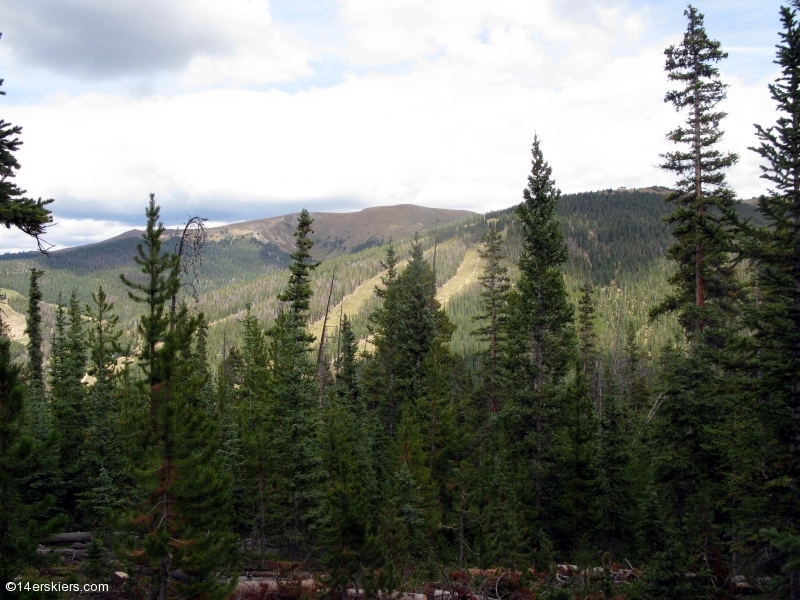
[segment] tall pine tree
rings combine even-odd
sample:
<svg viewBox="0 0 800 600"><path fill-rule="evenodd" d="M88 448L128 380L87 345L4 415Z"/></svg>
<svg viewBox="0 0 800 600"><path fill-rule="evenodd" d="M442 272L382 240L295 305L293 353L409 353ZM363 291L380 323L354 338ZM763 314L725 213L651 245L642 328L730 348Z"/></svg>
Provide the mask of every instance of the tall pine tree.
<svg viewBox="0 0 800 600"><path fill-rule="evenodd" d="M741 256L752 263L759 301L744 310L744 323L752 334L743 349L741 394L761 418L760 428L769 433L772 451L758 460L760 473L770 491L768 504L759 506L760 515L772 515L768 537L778 550L782 566L788 578L789 595L792 600L800 599L800 437L800 24L797 17L798 1L793 0L790 7L780 9L783 28L775 62L781 67L781 76L769 88L778 112L777 124L768 128L755 126L761 144L754 149L764 161L762 177L773 186L770 193L759 198L758 209L767 224L760 229L747 223L741 226L742 237Z"/></svg>
<svg viewBox="0 0 800 600"><path fill-rule="evenodd" d="M519 260L520 277L510 302L507 367L509 371L510 393L503 410L503 424L508 440L512 468L517 471L519 500L530 506L527 525L532 539L543 539L536 532L540 524L552 521L554 489L548 489L556 463L555 439L561 424L561 406L564 401L563 388L564 379L574 364L575 348L572 307L567 298L562 265L567 259L567 248L555 214L560 195L552 178L552 169L544 159L539 139L535 136L532 149L532 169L517 212L522 226L522 250Z"/></svg>

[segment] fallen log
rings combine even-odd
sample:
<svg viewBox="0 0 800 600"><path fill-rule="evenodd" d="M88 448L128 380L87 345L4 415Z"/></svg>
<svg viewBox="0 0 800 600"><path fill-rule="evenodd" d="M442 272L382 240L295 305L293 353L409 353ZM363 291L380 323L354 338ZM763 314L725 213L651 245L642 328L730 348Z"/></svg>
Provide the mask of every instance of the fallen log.
<svg viewBox="0 0 800 600"><path fill-rule="evenodd" d="M78 542L89 542L92 538L92 532L64 532L66 533L54 534L46 542L56 544L64 544Z"/></svg>

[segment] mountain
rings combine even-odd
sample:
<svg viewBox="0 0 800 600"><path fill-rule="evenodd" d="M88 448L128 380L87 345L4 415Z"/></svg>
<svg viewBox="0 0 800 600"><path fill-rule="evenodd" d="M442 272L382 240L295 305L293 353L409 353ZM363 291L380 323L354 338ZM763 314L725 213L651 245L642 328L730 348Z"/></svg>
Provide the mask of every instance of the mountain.
<svg viewBox="0 0 800 600"><path fill-rule="evenodd" d="M380 281L386 243L392 237L398 257L406 259L413 234L419 230L428 260L435 259L438 293L456 327L451 347L467 357L478 348L471 331L477 326L471 317L479 311L479 281L481 263L476 251L490 221L495 223L506 235L505 253L513 276L521 248L521 230L513 208L485 214L402 205L367 209L352 213L313 213L317 257L324 259L312 278L311 318L320 333L329 293L334 316L347 311L359 336L367 335L367 317L377 303L373 290ZM673 239L663 218L669 211L662 190L611 190L563 195L557 213L570 253L565 268L568 288L576 299L583 282L595 284L598 301L600 347L610 348L617 343L626 321L632 320L640 334L640 342L644 350L655 353L675 333L675 320L665 319L652 323L647 319L648 310L668 292L667 278L673 269L665 254ZM241 334L240 320L247 305L264 326L268 326L281 309L276 296L286 285L296 214L211 228L202 255L202 268L196 278L187 278L184 297L195 310L203 311L209 322L209 347L218 355L223 345L238 345ZM91 295L101 285L114 303L127 340L136 346L135 324L142 308L131 301L119 278L120 272L135 280L142 278L133 259L140 236L133 230L108 241L53 253L49 258L34 254L0 256L0 288L17 292L8 296L9 307L24 313L31 266L46 271L40 282L46 303L45 330L50 326L53 305L76 289L81 303L91 303ZM747 216L755 216L754 207L743 203L739 208ZM171 250L174 242L166 241L164 249Z"/></svg>
<svg viewBox="0 0 800 600"><path fill-rule="evenodd" d="M391 238L397 239L411 235L415 232L424 232L473 215L472 211L431 208L407 204L402 205L373 207L350 213L334 213L316 212L311 214L314 220L314 258L321 259L351 253L384 243ZM293 235L299 213L232 224L207 229L209 240L218 241L227 238L253 239L263 243L270 243L287 252L293 251L294 243Z"/></svg>

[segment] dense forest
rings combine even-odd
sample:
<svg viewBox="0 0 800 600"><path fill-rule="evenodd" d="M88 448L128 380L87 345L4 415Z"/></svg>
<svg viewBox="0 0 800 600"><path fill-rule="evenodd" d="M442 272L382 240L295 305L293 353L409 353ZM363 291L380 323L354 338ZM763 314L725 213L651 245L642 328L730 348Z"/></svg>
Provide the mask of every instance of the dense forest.
<svg viewBox="0 0 800 600"><path fill-rule="evenodd" d="M687 119L667 136L675 145L661 165L677 179L667 194L611 190L562 197L537 136L522 202L512 209L468 218L411 238L382 242L324 262L313 259L313 217L304 209L297 220L293 253L244 239L205 243L201 219L168 238L151 194L143 235L116 242L134 261L92 248L41 258L9 257L0 263L11 309L25 313L25 350L14 351L6 323L0 326L0 576L4 598L61 595L37 584L112 582L105 595L136 598L394 598L398 600L517 600L585 598L800 598L800 28L794 8L784 8L777 59L782 75L770 89L779 117L774 127L757 127L763 175L773 189L753 207L739 203L724 174L738 156L718 150L724 91L716 64L726 57L719 42L707 38L701 13L689 6L684 40L666 50L666 74L676 88L665 96ZM478 281L447 297L440 293L476 255ZM343 309L365 284L370 292L352 313ZM40 222L45 204L30 204Z"/></svg>

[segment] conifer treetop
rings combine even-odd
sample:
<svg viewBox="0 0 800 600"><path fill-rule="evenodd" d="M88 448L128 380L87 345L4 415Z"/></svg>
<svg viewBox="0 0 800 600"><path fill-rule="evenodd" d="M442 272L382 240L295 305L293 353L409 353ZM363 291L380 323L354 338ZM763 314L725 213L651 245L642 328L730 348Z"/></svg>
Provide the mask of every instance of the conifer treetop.
<svg viewBox="0 0 800 600"><path fill-rule="evenodd" d="M303 209L300 214L294 237L296 238L295 251L291 254L292 262L290 266L290 275L289 282L284 292L278 296L279 300L290 303L291 312L297 317L309 311L312 292L310 280L311 272L321 264L311 258L311 250L315 241L308 236L314 233L312 228L313 220L307 210Z"/></svg>
<svg viewBox="0 0 800 600"><path fill-rule="evenodd" d="M528 178L528 185L523 191L523 201L517 208L517 213L523 225L524 241L523 253L520 259L520 268L525 272L558 266L567 260L567 250L561 230L555 218L555 212L561 193L552 177L552 168L544 159L538 135L535 135L532 148L532 168Z"/></svg>

